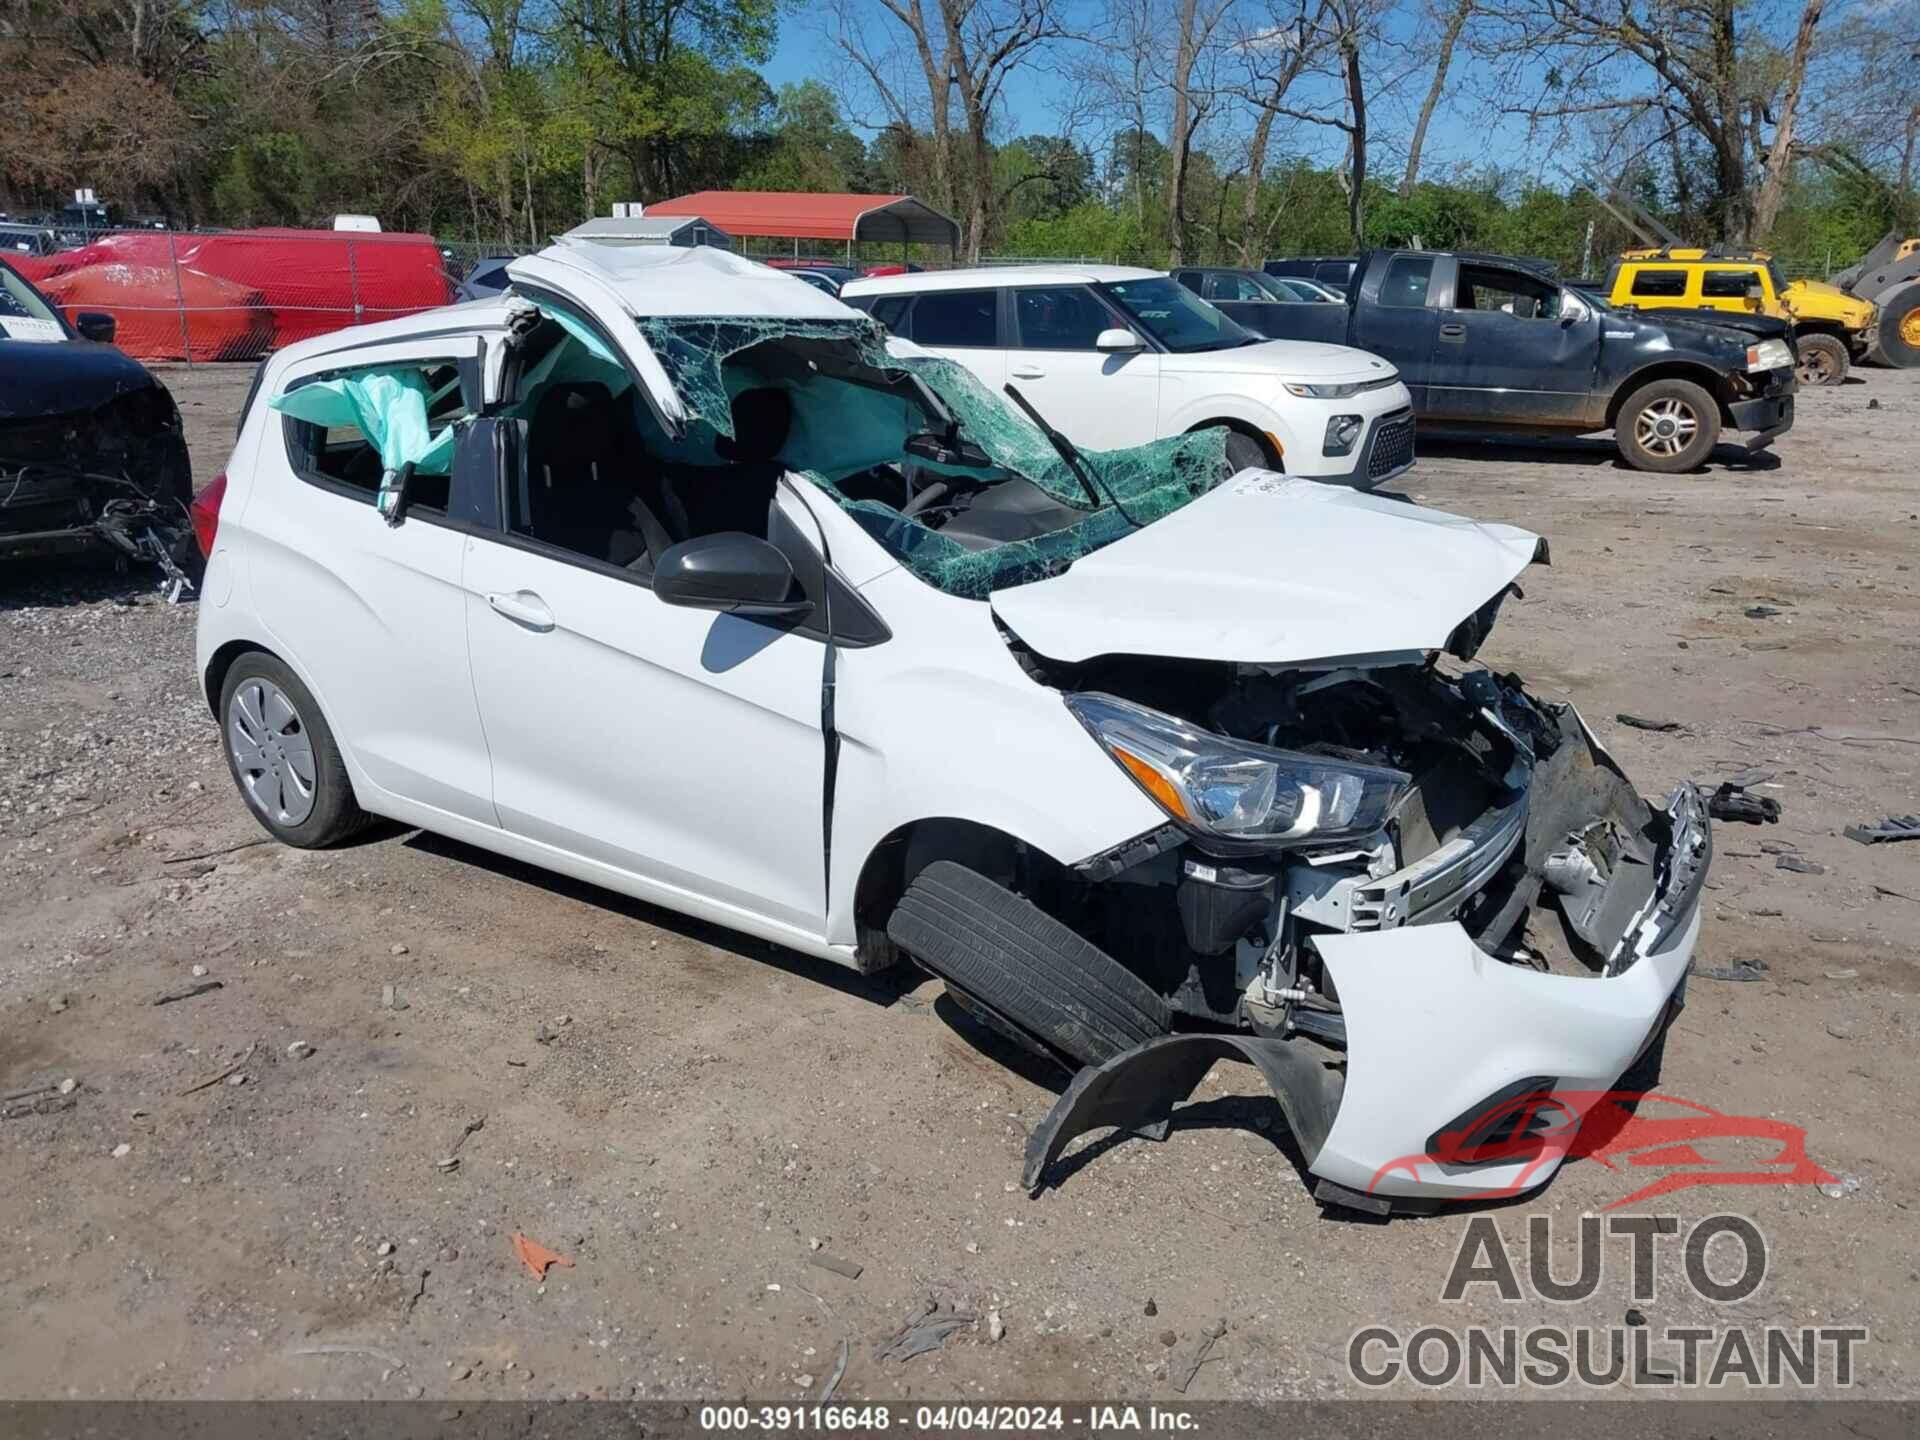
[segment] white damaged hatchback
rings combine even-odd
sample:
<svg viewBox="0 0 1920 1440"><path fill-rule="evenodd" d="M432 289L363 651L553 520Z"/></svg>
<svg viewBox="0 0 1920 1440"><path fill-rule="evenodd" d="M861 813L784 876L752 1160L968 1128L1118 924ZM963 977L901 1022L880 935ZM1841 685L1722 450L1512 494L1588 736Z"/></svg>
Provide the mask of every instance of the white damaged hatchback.
<svg viewBox="0 0 1920 1440"><path fill-rule="evenodd" d="M1685 991L1711 840L1696 790L1645 801L1572 711L1473 661L1504 598L1546 547L1531 533L1227 463L1223 431L1084 453L944 361L794 280L719 251L573 246L514 262L502 297L307 341L269 359L228 468L200 609L197 662L240 793L263 826L290 845L323 846L384 815L868 972L911 957L984 1026L1079 1073L1029 1143L1025 1181L1041 1188L1066 1144L1096 1126L1156 1127L1219 1060L1253 1064L1271 1085L1320 1199L1376 1212L1533 1187L1554 1172L1586 1108L1661 1038Z"/></svg>

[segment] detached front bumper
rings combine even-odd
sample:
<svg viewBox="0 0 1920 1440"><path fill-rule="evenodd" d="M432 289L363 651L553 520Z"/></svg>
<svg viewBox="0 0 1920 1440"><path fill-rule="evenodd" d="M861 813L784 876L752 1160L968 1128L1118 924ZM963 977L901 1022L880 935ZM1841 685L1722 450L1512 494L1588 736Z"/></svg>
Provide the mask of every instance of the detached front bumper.
<svg viewBox="0 0 1920 1440"><path fill-rule="evenodd" d="M1336 986L1347 1046L1344 1073L1326 1064L1302 1040L1201 1034L1164 1036L1081 1073L1029 1141L1024 1180L1034 1190L1073 1137L1107 1124L1140 1130L1162 1123L1219 1058L1256 1064L1275 1092L1323 1200L1385 1213L1396 1207L1517 1195L1549 1180L1574 1144L1582 1117L1604 1100L1680 1004L1700 925L1700 896L1712 854L1705 803L1694 785L1683 784L1658 809L1666 831L1653 857L1654 883L1611 940L1600 975L1545 974L1493 958L1455 921L1420 924L1419 883L1381 898L1404 907L1400 916L1369 916L1365 927L1311 939ZM1504 815L1478 849L1505 852Z"/></svg>
<svg viewBox="0 0 1920 1440"><path fill-rule="evenodd" d="M1727 406L1732 429L1751 433L1741 442L1750 453L1763 448L1791 428L1793 423L1795 380L1791 369L1769 372L1771 379L1760 395L1730 401Z"/></svg>
<svg viewBox="0 0 1920 1440"><path fill-rule="evenodd" d="M1578 1119L1599 1102L1651 1042L1678 1003L1700 928L1700 893L1711 855L1710 831L1700 793L1689 783L1672 792L1664 809L1672 830L1656 861L1660 875L1651 899L1628 926L1605 975L1591 978L1537 973L1490 958L1457 923L1320 938L1315 942L1338 986L1347 1035L1347 1079L1335 1122L1309 1168L1314 1175L1362 1196L1467 1199L1512 1195L1542 1184L1555 1172L1577 1135ZM1539 1113L1560 1118L1540 1133L1525 1124ZM1552 1094L1550 1111L1538 1101Z"/></svg>

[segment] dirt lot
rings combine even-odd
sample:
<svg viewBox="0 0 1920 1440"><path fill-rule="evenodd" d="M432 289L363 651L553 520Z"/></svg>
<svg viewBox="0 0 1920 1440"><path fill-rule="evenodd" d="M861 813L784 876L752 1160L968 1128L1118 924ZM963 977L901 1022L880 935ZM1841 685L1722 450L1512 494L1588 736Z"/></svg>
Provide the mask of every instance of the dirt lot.
<svg viewBox="0 0 1920 1440"><path fill-rule="evenodd" d="M1322 1215L1251 1072L1222 1066L1166 1144L1113 1144L1035 1201L1014 1188L1024 1139L1053 1097L912 975L868 980L423 835L387 829L335 853L266 845L232 790L192 670L193 607L158 604L145 578L68 571L0 575L0 1094L70 1077L78 1083L0 1110L0 1396L750 1396L794 1401L821 1389L848 1341L839 1397L1173 1397L1168 1373L1218 1319L1227 1325L1189 1398L1348 1394L1346 1343L1364 1324L1621 1324L1631 1301L1622 1248L1589 1301L1439 1300L1469 1212L1380 1224ZM1760 462L1672 480L1622 470L1607 447L1429 447L1408 488L1420 500L1547 533L1555 564L1530 574L1483 657L1573 698L1647 791L1759 767L1786 813L1777 827L1720 826L1699 964L1765 963L1757 984L1696 979L1667 1049L1660 1090L1724 1110L1800 1124L1835 1186L1695 1188L1629 1210L1749 1214L1772 1243L1766 1284L1730 1308L1691 1298L1669 1245L1648 1323L1865 1324L1859 1393L1914 1397L1920 1348L1917 1020L1920 844L1861 847L1841 827L1920 808L1920 372L1868 372L1862 382L1802 396L1798 427ZM1582 1160L1535 1197L1485 1211L1517 1247L1533 1214L1554 1218L1557 1269L1571 1271L1573 1224L1657 1177ZM203 483L224 460L247 370L173 371ZM930 1293L982 1317L931 1356L881 1362L873 1350ZM538 1286L509 1249L518 1230L571 1258ZM1625 728L1617 711L1680 722L1670 734ZM222 988L163 1005L203 968ZM1762 843L1825 868L1783 871ZM813 1263L824 1254L863 1266L854 1280Z"/></svg>

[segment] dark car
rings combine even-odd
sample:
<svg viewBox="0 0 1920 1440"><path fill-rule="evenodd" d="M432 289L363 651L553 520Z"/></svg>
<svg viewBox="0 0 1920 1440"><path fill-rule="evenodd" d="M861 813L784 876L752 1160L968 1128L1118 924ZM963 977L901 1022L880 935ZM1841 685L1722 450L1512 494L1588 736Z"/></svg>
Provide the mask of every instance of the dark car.
<svg viewBox="0 0 1920 1440"><path fill-rule="evenodd" d="M1362 257L1345 306L1274 306L1280 337L1345 344L1380 355L1400 370L1423 428L1554 436L1612 430L1623 458L1638 469L1669 473L1695 469L1709 457L1723 429L1749 432L1747 450L1763 448L1793 424L1794 355L1785 337L1715 323L1623 310L1570 287L1526 262L1495 255L1417 251L1376 251Z"/></svg>
<svg viewBox="0 0 1920 1440"><path fill-rule="evenodd" d="M855 277L855 272L849 268L836 266L819 266L815 267L785 267L782 272L837 298L843 285Z"/></svg>
<svg viewBox="0 0 1920 1440"><path fill-rule="evenodd" d="M481 257L465 273L455 290L456 303L494 297L506 289L509 283L507 268L514 256L509 255Z"/></svg>
<svg viewBox="0 0 1920 1440"><path fill-rule="evenodd" d="M52 555L106 547L162 568L176 596L188 581L182 566L194 553L188 508L192 495L191 471L178 408L163 383L111 344L116 323L110 315L81 312L72 323L19 273L0 259L0 559Z"/></svg>
<svg viewBox="0 0 1920 1440"><path fill-rule="evenodd" d="M1333 303L1328 292L1309 281L1272 276L1256 270L1225 267L1185 267L1171 272L1175 280L1244 326L1267 338L1284 337L1284 331L1275 307L1284 305Z"/></svg>
<svg viewBox="0 0 1920 1440"><path fill-rule="evenodd" d="M1267 260L1262 268L1265 274L1281 277L1297 277L1311 280L1345 294L1349 288L1359 262L1355 257L1322 257L1295 257Z"/></svg>

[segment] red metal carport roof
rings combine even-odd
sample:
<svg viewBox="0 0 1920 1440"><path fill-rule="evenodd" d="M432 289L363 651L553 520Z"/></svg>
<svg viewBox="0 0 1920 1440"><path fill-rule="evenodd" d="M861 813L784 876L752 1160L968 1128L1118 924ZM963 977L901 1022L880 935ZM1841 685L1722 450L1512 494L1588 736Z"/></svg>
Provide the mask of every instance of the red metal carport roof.
<svg viewBox="0 0 1920 1440"><path fill-rule="evenodd" d="M696 216L735 236L767 236L871 242L913 242L958 247L958 223L912 196L833 193L730 191L704 191L645 206L647 216Z"/></svg>

